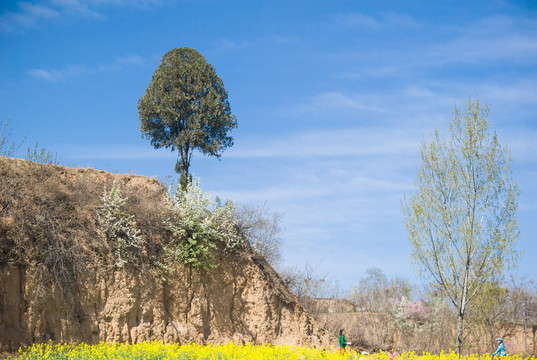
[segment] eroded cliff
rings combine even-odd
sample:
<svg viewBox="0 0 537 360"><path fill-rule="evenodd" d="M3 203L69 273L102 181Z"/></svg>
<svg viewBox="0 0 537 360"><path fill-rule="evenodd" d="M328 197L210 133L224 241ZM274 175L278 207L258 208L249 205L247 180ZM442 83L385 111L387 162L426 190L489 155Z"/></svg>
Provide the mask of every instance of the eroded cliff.
<svg viewBox="0 0 537 360"><path fill-rule="evenodd" d="M334 341L305 311L274 270L245 243L232 252L216 251L215 256L218 265L215 269L203 270L177 263L165 275L158 266L158 254L168 235L162 225L162 207L167 190L155 179L138 176L113 174L89 169L73 169L0 157L0 351L12 351L23 345L50 340L61 342L125 342L134 343L146 340L159 340L169 342L223 343L231 341L261 343L327 346ZM103 189L116 181L128 197L127 207L134 215L146 242L124 267L116 267L111 249L97 234L95 216Z"/></svg>

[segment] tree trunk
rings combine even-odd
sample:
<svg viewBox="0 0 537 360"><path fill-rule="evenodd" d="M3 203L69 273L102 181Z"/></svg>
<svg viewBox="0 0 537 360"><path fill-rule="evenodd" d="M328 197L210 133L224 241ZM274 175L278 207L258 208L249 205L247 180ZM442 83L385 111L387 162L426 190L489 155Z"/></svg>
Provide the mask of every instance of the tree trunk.
<svg viewBox="0 0 537 360"><path fill-rule="evenodd" d="M490 324L489 329L490 343L491 355L495 350L494 337L493 326L494 325Z"/></svg>
<svg viewBox="0 0 537 360"><path fill-rule="evenodd" d="M464 315L460 310L458 316L457 335L457 351L458 355L462 355L461 354L463 339L463 321Z"/></svg>
<svg viewBox="0 0 537 360"><path fill-rule="evenodd" d="M180 181L181 188L182 190L186 190L188 185L191 183L191 179L189 174L188 174L187 170L182 170L181 173L179 183Z"/></svg>
<svg viewBox="0 0 537 360"><path fill-rule="evenodd" d="M525 311L524 313L524 351L526 355L527 353L527 315Z"/></svg>
<svg viewBox="0 0 537 360"><path fill-rule="evenodd" d="M177 160L175 167L176 172L181 174L180 176L179 183L182 190L186 190L187 185L191 183L191 177L188 172L190 163L189 144L179 147L178 147L180 155L180 159Z"/></svg>

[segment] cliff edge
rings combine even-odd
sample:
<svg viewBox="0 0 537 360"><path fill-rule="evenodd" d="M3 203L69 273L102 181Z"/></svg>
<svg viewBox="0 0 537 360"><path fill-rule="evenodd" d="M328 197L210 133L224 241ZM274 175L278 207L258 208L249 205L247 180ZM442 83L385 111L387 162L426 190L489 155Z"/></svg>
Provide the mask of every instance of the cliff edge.
<svg viewBox="0 0 537 360"><path fill-rule="evenodd" d="M60 166L38 164L18 159L0 157L0 351L15 351L21 346L44 341L97 343L101 341L134 343L154 340L183 343L192 342L202 344L211 343L242 342L300 345L327 347L335 340L309 316L275 271L245 243L232 252L216 251L215 258L218 265L215 269L202 270L178 263L166 275L158 265L158 256L168 235L162 223L162 210L167 191L156 179L138 176L108 173L91 169L73 169ZM146 242L123 268L115 265L113 251L98 234L96 215L105 186L110 188L113 183L119 184L127 198L126 207L133 215Z"/></svg>

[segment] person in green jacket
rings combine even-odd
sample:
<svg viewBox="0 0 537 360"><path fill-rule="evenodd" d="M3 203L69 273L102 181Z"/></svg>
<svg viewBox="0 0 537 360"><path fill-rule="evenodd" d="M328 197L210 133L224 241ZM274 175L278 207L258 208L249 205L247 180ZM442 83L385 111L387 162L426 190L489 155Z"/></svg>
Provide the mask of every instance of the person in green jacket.
<svg viewBox="0 0 537 360"><path fill-rule="evenodd" d="M344 332L345 334L345 330L343 329L342 328L339 332L339 337L340 353L343 354L344 354L346 345L350 345L353 343L349 342L346 342Z"/></svg>

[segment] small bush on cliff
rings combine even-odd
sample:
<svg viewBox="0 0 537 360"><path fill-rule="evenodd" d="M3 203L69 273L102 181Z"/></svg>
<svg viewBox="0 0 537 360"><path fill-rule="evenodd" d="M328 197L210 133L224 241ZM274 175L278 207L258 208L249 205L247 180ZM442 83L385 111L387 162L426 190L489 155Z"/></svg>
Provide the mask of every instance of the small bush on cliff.
<svg viewBox="0 0 537 360"><path fill-rule="evenodd" d="M27 150L26 160L38 163L44 164L61 165L61 157L56 153L52 153L47 150L43 148L39 148L38 142L37 141L34 148L28 147Z"/></svg>
<svg viewBox="0 0 537 360"><path fill-rule="evenodd" d="M254 207L246 205L241 206L236 212L235 215L239 230L249 242L253 249L269 263L274 268L280 267L282 249L284 242L283 235L282 220L283 214L271 211L269 207L265 205Z"/></svg>
<svg viewBox="0 0 537 360"><path fill-rule="evenodd" d="M129 251L140 248L144 241L138 229L133 215L128 214L124 209L125 202L127 201L127 197L123 197L120 187L114 182L110 191L105 188L101 197L101 205L98 210L97 219L99 233L113 248L116 260L116 266L123 267L127 262L126 258Z"/></svg>
<svg viewBox="0 0 537 360"><path fill-rule="evenodd" d="M11 139L11 135L12 129L10 125L10 121L5 122L0 119L0 156L4 156L9 157L13 156L20 146L21 146L25 139L23 139L18 143L12 140Z"/></svg>
<svg viewBox="0 0 537 360"><path fill-rule="evenodd" d="M201 269L213 268L217 265L213 260L214 249L221 248L225 251L231 250L243 240L237 230L234 215L235 206L229 200L223 205L218 201L213 201L210 196L204 193L198 179L194 179L191 183L187 185L185 190L178 189L175 195L169 198L166 205L170 215L164 221L172 235L170 242L164 246L167 264L177 261Z"/></svg>

